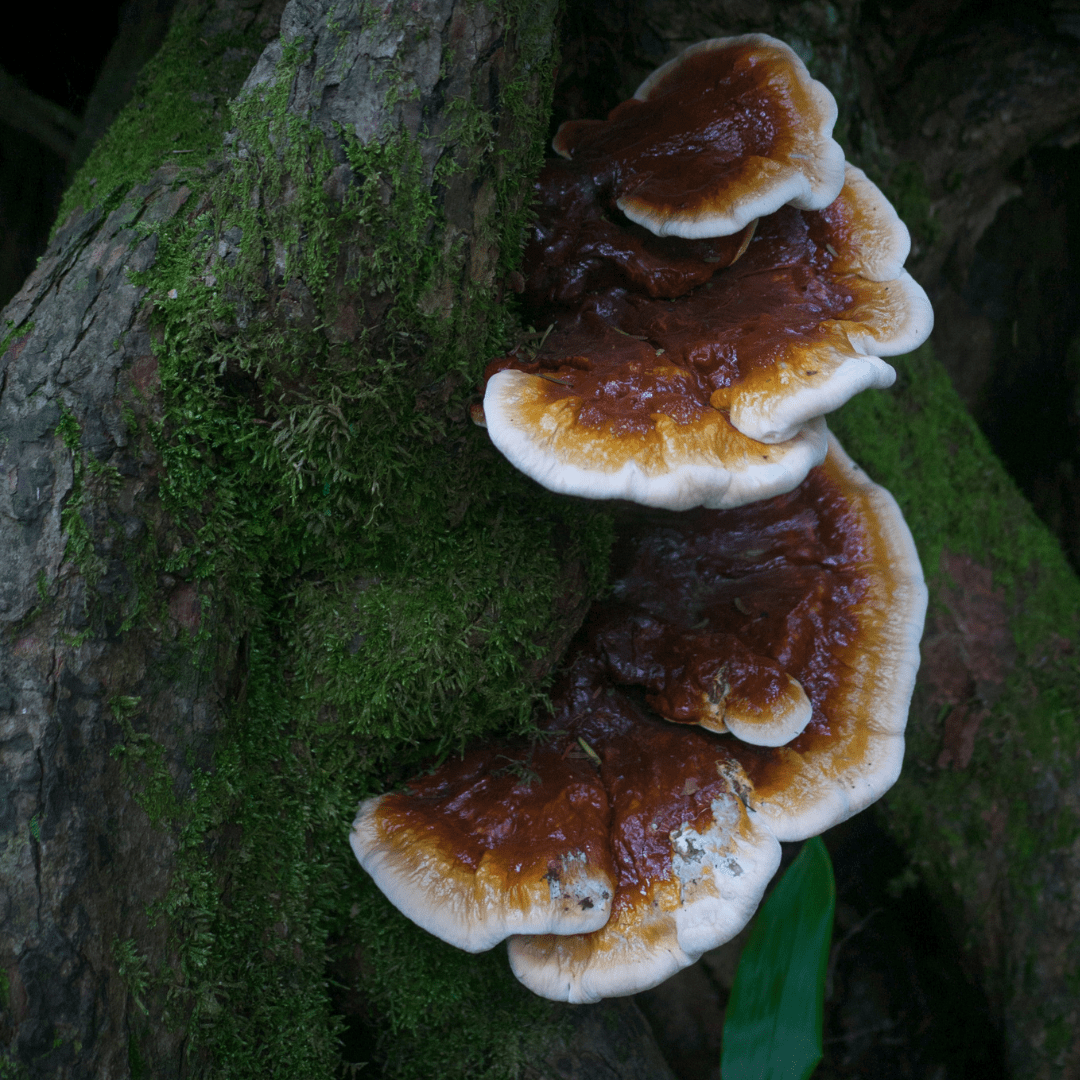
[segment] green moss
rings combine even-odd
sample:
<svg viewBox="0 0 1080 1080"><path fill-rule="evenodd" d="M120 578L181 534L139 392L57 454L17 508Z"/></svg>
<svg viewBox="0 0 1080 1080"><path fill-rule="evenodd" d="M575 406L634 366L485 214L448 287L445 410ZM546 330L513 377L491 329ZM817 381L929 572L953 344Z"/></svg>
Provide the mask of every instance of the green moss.
<svg viewBox="0 0 1080 1080"><path fill-rule="evenodd" d="M16 337L26 337L33 331L35 323L31 322L17 326L13 319L6 319L4 325L3 335L0 339L0 358L4 355Z"/></svg>
<svg viewBox="0 0 1080 1080"><path fill-rule="evenodd" d="M95 586L108 568L99 536L95 539L89 520L95 507L104 507L123 481L118 469L97 459L83 447L80 426L72 411L63 406L56 431L72 457L72 486L61 510L61 524L66 540L65 557L76 565L88 585ZM151 566L135 564L135 588L129 592L119 591L109 599L94 592L96 598L94 619L99 630L106 620L129 627L141 609L142 600L152 592L152 582L146 579L152 574ZM113 517L106 526L109 542L119 547L114 554L119 555L125 547L119 522ZM42 587L39 580L39 596Z"/></svg>
<svg viewBox="0 0 1080 1080"><path fill-rule="evenodd" d="M859 395L830 419L830 425L855 459L896 497L910 526L927 575L937 573L943 551L966 554L993 569L995 583L1006 588L1010 609L1022 593L1025 602L1012 621L1018 646L1025 652L1043 646L1049 633L1077 634L1076 614L1080 609L1080 585L1068 566L1058 544L1041 523L992 452L928 345L896 362L899 375L896 389Z"/></svg>
<svg viewBox="0 0 1080 1080"><path fill-rule="evenodd" d="M117 207L133 185L147 180L157 169L168 163L179 164L185 172L198 170L210 156L220 154L222 137L228 125L227 101L238 90L264 45L254 28L246 32L227 28L216 34L202 25L200 5L190 5L172 24L163 46L140 74L132 96L106 134L96 144L63 198L53 231L77 208L102 207L106 213Z"/></svg>
<svg viewBox="0 0 1080 1080"><path fill-rule="evenodd" d="M878 182L895 207L900 217L909 227L914 238L925 247L932 246L940 234L941 227L934 215L932 200L921 165L914 161L900 161Z"/></svg>
<svg viewBox="0 0 1080 1080"><path fill-rule="evenodd" d="M5 1051L0 1051L0 1080L29 1080L30 1074L28 1069L20 1062L11 1059Z"/></svg>
<svg viewBox="0 0 1080 1080"><path fill-rule="evenodd" d="M147 1011L143 999L150 985L150 980L146 960L139 952L133 939L117 940L113 942L112 954L118 973L125 984L137 1008L145 1015Z"/></svg>
<svg viewBox="0 0 1080 1080"><path fill-rule="evenodd" d="M341 1065L344 1022L334 1009L328 974L349 970L347 992L361 994L374 1026L378 1066L387 1077L514 1077L550 1034L549 1007L517 986L501 954L474 958L437 942L396 913L356 865L345 838L359 800L488 731L527 731L546 688L541 659L558 633L568 563L587 590L601 587L612 527L603 509L551 496L514 471L469 421L467 409L487 358L499 353L514 325L489 274L473 276L468 253L446 239L442 212L424 182L419 146L405 131L386 132L366 144L341 136L352 181L343 200L330 194L336 165L319 134L286 114L288 84L304 55L287 46L277 80L238 102L227 122L240 133L226 170L189 175L188 212L160 225L157 263L140 281L155 295L164 418L149 436L161 459L161 495L169 517L164 540L149 540L139 562L197 586L208 616L194 650L206 658L240 645L242 688L226 707L210 768L192 768L190 790L178 790L164 750L146 736L137 699L112 699L123 739L115 751L152 822L171 830L178 844L171 887L151 913L167 923L176 959L138 985L164 1001L168 1022L186 1026L195 1074L234 1077L329 1078ZM509 32L525 51L518 76L500 88L511 118L498 131L471 99L452 109L453 161L443 168L492 191L481 239L498 245L500 267L513 265L528 217L523 182L539 164L552 62L546 8L524 5ZM148 75L146 99L164 111L177 105L165 67ZM107 499L109 476L84 462L79 477ZM190 56L181 31L162 56ZM120 162L125 184L151 160ZM64 428L71 450L79 457L77 428Z"/></svg>
<svg viewBox="0 0 1080 1080"><path fill-rule="evenodd" d="M1075 815L1056 794L1072 774L1079 741L1074 718L1080 713L1080 661L1070 643L1080 637L1080 585L1057 544L1005 473L927 347L898 361L899 379L896 391L860 395L832 418L830 424L853 456L896 497L912 529L930 584L932 613L939 588L950 584L940 568L943 551L964 555L991 569L1015 640L1016 658L992 708L981 722L970 764L960 772L937 767L944 716L931 714L917 695L909 729L904 773L884 801L884 816L940 898L954 897L956 925L971 935L987 907L1011 913L1004 932L1015 947L1033 939L1021 928L1044 923L1054 896L1052 877L1057 854L1067 857L1079 831ZM1004 958L1008 969L996 973L1015 996L1009 1004L1013 1024L1046 1032L1046 1053L1053 1057L1057 1027L1040 1013L1038 997L1021 991L1011 972L1039 970L1043 959L1034 952ZM985 941L969 942L987 956Z"/></svg>

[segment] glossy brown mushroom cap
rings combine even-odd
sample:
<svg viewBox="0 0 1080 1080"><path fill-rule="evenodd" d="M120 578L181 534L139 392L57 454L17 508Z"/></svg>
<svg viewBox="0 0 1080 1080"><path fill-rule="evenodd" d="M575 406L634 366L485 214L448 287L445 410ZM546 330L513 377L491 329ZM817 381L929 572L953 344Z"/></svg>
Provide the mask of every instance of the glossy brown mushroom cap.
<svg viewBox="0 0 1080 1080"><path fill-rule="evenodd" d="M573 730L583 732L601 759L600 773L612 801L611 840L619 877L610 922L594 933L557 937L553 935L515 936L507 943L514 974L534 992L553 999L579 1003L635 993L658 984L738 933L751 918L780 861L780 845L745 804L730 777L730 758L722 739L694 729L669 727L640 714L632 702L619 692L599 699L588 715L579 714Z"/></svg>
<svg viewBox="0 0 1080 1080"><path fill-rule="evenodd" d="M712 871L705 885L722 893L728 880L716 865L720 848L751 874L770 857L764 835L794 842L815 835L878 799L897 778L903 756L903 735L917 664L927 594L912 540L892 496L866 478L832 438L828 459L793 493L739 510L655 516L625 537L616 556L615 600L599 611L600 628L571 660L552 724L592 724L592 741L602 743L598 730L614 713L632 714L634 706L619 690L601 689L611 666L603 645L611 610L636 610L669 629L642 643L632 661L643 674L663 666L666 645L687 639L686 624L735 634L753 650L798 676L814 708L810 724L787 745L769 748L690 729L675 746L684 759L675 781L663 778L669 757L652 741L653 777L619 759L634 751L607 741L602 772L614 812L654 806L641 778L670 800L681 776L685 792L697 793L714 771L735 799L714 801L712 822L682 810L653 828L636 823L624 831L634 839L627 852L617 847L618 882L610 922L591 934L510 938L512 969L527 986L546 996L575 1001L636 992L692 962L707 933L713 942L732 936L738 918L749 919L740 895L684 913L683 846ZM668 834L673 855L658 858L656 837L665 825L686 819ZM683 660L691 667L711 644L703 635ZM634 778L623 789L608 776ZM638 723L654 740L647 716ZM713 929L696 936L714 918Z"/></svg>
<svg viewBox="0 0 1080 1080"><path fill-rule="evenodd" d="M540 718L541 742L481 745L410 784L410 790L363 803L351 837L356 856L395 905L428 930L465 949L485 949L509 934L511 965L522 982L544 996L576 1002L633 993L656 984L737 933L752 914L779 861L779 840L802 840L842 820L882 795L899 773L908 705L914 682L927 595L912 539L891 496L868 479L831 438L828 458L793 492L735 510L638 513L615 548L612 596L595 606L551 693L554 713ZM813 709L809 722L786 745L771 747L658 717L637 687L645 686L656 703L710 679L718 649L722 666L735 658L748 669L740 690L768 689L777 671L798 684ZM636 642L618 641L620 624Z"/></svg>
<svg viewBox="0 0 1080 1080"><path fill-rule="evenodd" d="M651 516L622 536L613 558L613 599L596 606L590 618L594 636L574 661L575 701L587 700L592 685L608 678L620 683L678 690L692 686L716 659L732 655L729 637L737 639L750 663L755 659L770 680L776 667L799 683L812 705L811 719L795 737L779 747L766 747L738 737L727 744L747 780L748 803L783 841L813 836L870 804L894 782L902 763L904 729L917 666L927 595L915 546L895 500L857 467L831 435L828 458L794 492L734 510Z"/></svg>
<svg viewBox="0 0 1080 1080"><path fill-rule="evenodd" d="M694 724L719 733L730 731L741 741L764 746L782 746L800 734L812 716L812 706L800 684L771 658L752 651L734 634L714 631L677 629L646 614L629 612L617 604L592 623L591 650L601 657L612 680L624 685L647 686L646 703L661 716L674 722Z"/></svg>
<svg viewBox="0 0 1080 1080"><path fill-rule="evenodd" d="M655 411L639 416L604 418L597 424L586 414L590 401L557 392L559 387L541 376L515 370L501 370L489 379L483 403L484 420L493 443L513 465L552 491L594 499L625 499L645 505L678 510L699 506L733 507L791 489L825 456L826 441L822 422L812 422L790 440L776 444L759 443L736 431L725 414L708 406L697 406L683 388L686 373L653 357L630 385L628 394L648 393L658 400Z"/></svg>
<svg viewBox="0 0 1080 1080"><path fill-rule="evenodd" d="M928 337L934 319L927 296L901 267L909 246L908 232L887 200L860 170L849 166L842 194L824 211L802 211L787 207L759 220L738 261L720 268L706 264L701 284L680 297L650 296L617 285L584 297L576 311L554 311L553 327L536 359L528 364L510 356L491 362L483 410L493 442L512 463L551 490L593 498L623 498L667 509L728 508L791 490L824 455L824 441L814 421L864 389L890 386L896 373L881 357L911 350Z"/></svg>
<svg viewBox="0 0 1080 1080"><path fill-rule="evenodd" d="M831 436L829 456L819 472L835 493L851 536L843 555L845 571L856 582L847 611L847 631L830 640L827 652L833 675L812 677L807 668L789 669L807 689L816 713L806 729L788 745L766 753L747 747L737 753L753 788L750 803L781 841L800 840L819 833L869 806L897 781L904 757L904 732L920 659L919 647L927 604L927 592L917 550L900 510L890 493L872 481L848 456Z"/></svg>
<svg viewBox="0 0 1080 1080"><path fill-rule="evenodd" d="M831 137L837 113L835 101L826 87L811 78L799 57L784 43L761 33L699 42L656 71L638 89L634 98L617 106L605 121L572 121L562 124L552 144L559 154L587 166L629 219L657 234L694 238L729 235L787 203L803 208L822 208L834 200L843 182L843 151Z"/></svg>
<svg viewBox="0 0 1080 1080"><path fill-rule="evenodd" d="M607 921L614 889L615 873L607 846L608 799L589 762L563 758L544 746L529 748L490 745L474 748L459 761L448 762L430 776L413 780L407 793L384 795L362 803L349 838L355 855L390 901L418 925L457 947L473 952L487 950L512 933L575 933L595 930Z"/></svg>

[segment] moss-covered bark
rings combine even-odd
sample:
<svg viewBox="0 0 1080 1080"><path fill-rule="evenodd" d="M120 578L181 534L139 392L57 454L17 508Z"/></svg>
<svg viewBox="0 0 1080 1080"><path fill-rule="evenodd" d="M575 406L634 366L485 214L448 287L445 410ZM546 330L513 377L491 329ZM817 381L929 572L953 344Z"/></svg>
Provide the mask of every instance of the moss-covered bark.
<svg viewBox="0 0 1080 1080"><path fill-rule="evenodd" d="M846 406L830 424L872 476L895 494L912 528L932 589L921 673L909 723L909 743L901 779L876 810L909 853L914 867L951 913L957 937L1006 1028L1010 1074L1019 1077L1067 1077L1080 1068L1078 1041L1080 933L1074 887L1080 868L1080 731L1080 667L1076 645L1080 632L1080 584L1054 541L994 457L928 348L899 362L900 384L889 393L865 395Z"/></svg>
<svg viewBox="0 0 1080 1080"><path fill-rule="evenodd" d="M341 1035L351 997L356 1039L366 1029L387 1075L511 1074L550 1043L551 1010L517 986L497 955L474 960L414 931L359 872L344 840L357 801L485 730L527 728L550 666L603 577L610 527L604 514L539 492L500 459L466 413L484 362L513 329L500 295L521 243L530 177L538 165L554 59L553 6L437 2L335 9L295 4L230 112L219 97L237 63L234 21L244 12L224 4L183 11L139 94L73 188L72 201L104 203L61 228L46 262L9 309L4 446L23 498L8 500L7 780L13 796L5 823L4 1034L9 1064L39 1075L331 1076L342 1059ZM229 125L223 162L205 150L135 187L177 140L213 138ZM201 44L214 76L190 100L179 87ZM73 714L89 718L78 753L69 744Z"/></svg>

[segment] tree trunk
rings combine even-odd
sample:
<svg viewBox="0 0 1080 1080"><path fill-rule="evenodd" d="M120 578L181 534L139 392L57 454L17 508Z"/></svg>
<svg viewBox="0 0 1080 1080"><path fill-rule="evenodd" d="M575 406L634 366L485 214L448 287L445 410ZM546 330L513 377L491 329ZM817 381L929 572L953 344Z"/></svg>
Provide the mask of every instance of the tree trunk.
<svg viewBox="0 0 1080 1080"><path fill-rule="evenodd" d="M550 1051L553 1012L518 989L500 963L475 966L438 942L421 941L364 881L344 842L356 800L481 730L525 724L546 673L602 577L609 528L605 517L529 490L468 422L467 402L487 356L497 352L510 325L497 302L523 236L528 179L538 165L553 64L554 7L426 0L337 14L329 2L291 3L235 106L224 160L203 148L187 114L205 107L209 139L223 111L222 89L270 16L227 1L180 10L143 94L128 106L104 151L124 156L117 130L152 140L171 119L184 142L154 148L167 163L131 188L122 173L101 181L103 208L71 213L36 271L5 311L0 418L6 483L0 529L3 574L0 961L4 1066L33 1076L332 1075L351 989L365 990L346 1041L396 1061L403 1076L423 1063L393 1032L401 1021L434 1045L455 1028L459 1060L509 1058ZM481 993L495 998L486 1043L462 1021ZM214 92L186 90L185 65L220 66ZM86 195L112 162L99 151L74 187ZM329 964L352 984L332 992L324 978Z"/></svg>

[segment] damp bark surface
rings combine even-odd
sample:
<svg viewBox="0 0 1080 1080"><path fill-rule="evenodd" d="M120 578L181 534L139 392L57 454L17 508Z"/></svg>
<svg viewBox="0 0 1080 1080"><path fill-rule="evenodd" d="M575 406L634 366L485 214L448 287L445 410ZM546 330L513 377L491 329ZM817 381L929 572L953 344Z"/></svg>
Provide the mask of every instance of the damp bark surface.
<svg viewBox="0 0 1080 1080"><path fill-rule="evenodd" d="M175 892L184 809L229 750L228 724L258 691L253 670L258 618L236 606L226 570L206 576L177 554L214 514L215 484L179 500L160 448L174 436L161 375L165 294L150 287L164 237L190 236L208 264L235 265L241 242L240 209L299 198L297 174L274 188L228 184L238 165L263 153L258 105L239 117L227 142L186 161L165 149L160 167L102 194L105 206L78 208L63 222L36 270L3 312L6 330L0 367L0 452L3 458L0 535L0 1062L21 1077L199 1076L226 1052L192 1036L190 937L161 905ZM245 93L278 113L279 130L304 141L274 181L294 170L323 169L326 227L359 184L387 184L376 172L353 173L342 145L375 147L390 136L414 140L416 197L429 200L428 242L439 267L416 320L416 351L424 349L423 319L472 311L474 332L497 294L501 241L491 215L521 207L534 137L530 127L512 123L501 90L512 86L517 114L543 100L555 14L543 5L525 22L501 9L448 1L414 5L401 19L363 5L342 19L329 4L237 5L223 2L181 7L157 70L190 41L204 43L208 63L250 67ZM291 329L331 324L321 342L375 364L382 346L362 347L395 299L386 281L361 283L346 269L373 250L369 236L339 245L330 287L281 272L284 253L269 246L231 296L233 319L208 330L225 344L253 323ZM589 588L580 559L571 559L554 583L556 621L523 633L516 662L535 684L576 624ZM464 379L414 366L404 392L433 426L469 432L456 391ZM203 837L211 890L226 889L228 863L250 839L252 825L222 824ZM304 1069L334 1068L339 1053L326 1003ZM246 408L261 395L257 382L238 369L224 372L216 389ZM480 153L455 128L463 110L483 129ZM326 964L326 935L307 961L289 952L299 969ZM241 88L223 77L216 109ZM157 83L131 109L153 107ZM266 1075L254 1057L233 1067ZM220 273L210 269L196 281L207 290ZM500 155L523 175L506 180Z"/></svg>

